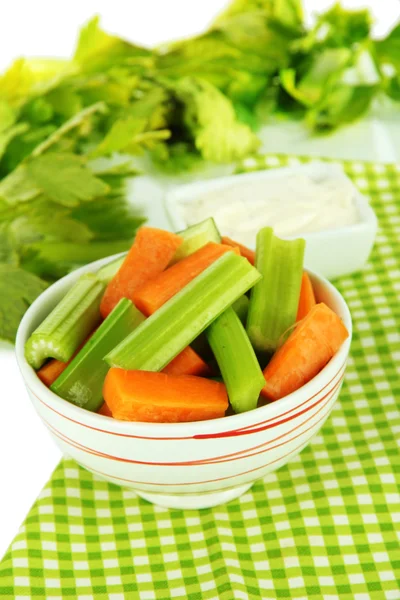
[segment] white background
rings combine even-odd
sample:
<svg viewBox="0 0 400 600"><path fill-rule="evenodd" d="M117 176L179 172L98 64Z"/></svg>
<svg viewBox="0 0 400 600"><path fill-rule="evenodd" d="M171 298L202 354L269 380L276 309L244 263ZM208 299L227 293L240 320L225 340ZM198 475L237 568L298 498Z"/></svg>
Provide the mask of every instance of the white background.
<svg viewBox="0 0 400 600"><path fill-rule="evenodd" d="M14 0L0 3L0 70L4 69L12 59L23 55L68 57L72 52L78 28L95 14L100 14L104 28L141 44L150 45L196 33L204 28L227 2L221 0L83 0L79 2L56 2L52 0ZM6 550L28 510L59 460L61 455L31 407L16 365L12 346L0 343L0 373L2 385L0 420L0 558ZM317 143L307 140L303 131L295 128L265 136L264 150L293 151L293 144L297 152L327 155L348 158L393 160L400 145L399 129L394 140L393 123L389 128L393 138L387 136L379 121L374 119L343 131ZM400 2L396 0L344 0L344 5L351 7L370 5L376 17L374 31L377 36L383 35L400 17ZM316 10L322 11L334 2L330 0L304 0L308 21Z"/></svg>

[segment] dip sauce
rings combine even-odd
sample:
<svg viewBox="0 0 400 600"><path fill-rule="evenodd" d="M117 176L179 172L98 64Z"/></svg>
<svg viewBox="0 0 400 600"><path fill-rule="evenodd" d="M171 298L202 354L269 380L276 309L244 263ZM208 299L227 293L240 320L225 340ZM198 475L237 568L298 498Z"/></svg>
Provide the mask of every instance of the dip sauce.
<svg viewBox="0 0 400 600"><path fill-rule="evenodd" d="M204 193L181 206L185 221L190 225L211 216L215 219L217 226L224 234L244 244L254 247L256 233L261 227L268 226L273 227L275 235L282 237L295 237L306 233L323 231L354 224L359 221L358 211L355 202L355 194L353 185L346 177L328 176L316 179L304 173L292 174L275 178L254 180L239 180L235 183Z"/></svg>

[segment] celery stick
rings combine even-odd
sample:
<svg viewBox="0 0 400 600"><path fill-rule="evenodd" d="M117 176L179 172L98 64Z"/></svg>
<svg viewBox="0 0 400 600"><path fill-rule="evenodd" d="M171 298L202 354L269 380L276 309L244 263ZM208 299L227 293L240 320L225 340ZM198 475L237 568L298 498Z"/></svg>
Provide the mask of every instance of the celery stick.
<svg viewBox="0 0 400 600"><path fill-rule="evenodd" d="M305 243L304 239L288 240L282 240L273 235L273 228L266 227L258 231L256 249L256 267L263 276L262 280L253 288L251 293L247 323L247 331L251 342L255 350L259 352L270 353L274 352L288 330L295 322L299 299L303 266Z"/></svg>
<svg viewBox="0 0 400 600"><path fill-rule="evenodd" d="M115 367L153 371L159 371L198 336L221 313L260 279L260 274L247 260L231 252L227 252L195 278L178 293L147 319L122 342L105 357L106 362L111 366Z"/></svg>
<svg viewBox="0 0 400 600"><path fill-rule="evenodd" d="M256 408L260 392L265 384L265 379L252 346L241 321L231 306L217 318L213 322L205 332L220 369L228 394L231 405L236 413L244 412Z"/></svg>
<svg viewBox="0 0 400 600"><path fill-rule="evenodd" d="M104 291L104 285L98 281L94 274L88 274L81 276L59 303L32 334L25 345L25 358L33 368L38 369L48 357L52 357L64 362L68 361L79 346L100 321L99 305Z"/></svg>
<svg viewBox="0 0 400 600"><path fill-rule="evenodd" d="M51 386L51 390L63 398L74 404L91 411L97 411L103 402L102 389L105 377L109 367L103 360L104 355L136 328L145 318L128 299L123 298L117 305L71 362L65 370Z"/></svg>
<svg viewBox="0 0 400 600"><path fill-rule="evenodd" d="M173 264L183 258L191 254L209 242L221 243L221 237L216 225L214 219L210 217L205 220L187 228L187 229L178 232L178 235L183 238L183 242L176 252L171 262Z"/></svg>
<svg viewBox="0 0 400 600"><path fill-rule="evenodd" d="M249 300L247 296L243 295L234 302L232 306L233 310L235 311L239 318L241 322L245 325L246 323L248 311L249 304Z"/></svg>
<svg viewBox="0 0 400 600"><path fill-rule="evenodd" d="M96 274L98 280L107 285L111 280L117 272L126 258L126 253L124 255L112 261L99 269Z"/></svg>
<svg viewBox="0 0 400 600"><path fill-rule="evenodd" d="M207 362L213 355L207 339L206 333L204 332L191 343L192 348ZM245 294L236 300L232 305L232 307L238 315L242 323L245 325L247 317L249 301L248 297Z"/></svg>

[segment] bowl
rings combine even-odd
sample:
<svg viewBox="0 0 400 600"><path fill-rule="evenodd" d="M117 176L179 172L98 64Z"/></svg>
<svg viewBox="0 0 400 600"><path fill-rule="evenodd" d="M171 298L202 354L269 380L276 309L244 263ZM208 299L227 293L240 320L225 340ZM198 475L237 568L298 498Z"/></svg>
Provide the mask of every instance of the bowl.
<svg viewBox="0 0 400 600"><path fill-rule="evenodd" d="M332 278L348 274L363 268L372 250L377 230L377 219L365 196L360 193L358 189L347 176L340 165L314 161L308 164L290 167L285 167L198 181L180 186L168 192L164 199L167 214L174 231L181 231L190 225L185 214L185 207L205 193L233 186L239 183L265 182L266 185L272 180L298 174L304 174L319 182L325 178L344 180L353 188L353 198L358 215L358 221L354 224L298 235L306 240L305 263L306 267L317 272L326 277ZM213 215L205 214L200 218L206 218Z"/></svg>
<svg viewBox="0 0 400 600"><path fill-rule="evenodd" d="M90 264L75 271L51 286L35 300L24 316L18 330L16 342L17 361L30 398L37 412L62 452L96 475L110 482L132 489L141 497L160 506L181 509L195 509L216 506L238 497L250 488L255 481L288 462L305 447L327 419L338 396L343 380L350 344L350 336L334 357L316 377L297 391L277 401L245 413L207 421L169 424L142 423L119 421L84 410L58 397L41 382L24 358L24 345L29 336L82 274L94 271L117 257L113 256ZM351 317L346 303L335 287L322 277L310 272L318 301L324 301L342 318L351 336Z"/></svg>

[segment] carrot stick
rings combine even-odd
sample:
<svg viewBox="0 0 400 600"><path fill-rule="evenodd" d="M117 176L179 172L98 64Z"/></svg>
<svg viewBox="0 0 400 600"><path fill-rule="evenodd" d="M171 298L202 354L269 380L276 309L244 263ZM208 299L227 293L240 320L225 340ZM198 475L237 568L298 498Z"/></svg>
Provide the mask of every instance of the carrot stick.
<svg viewBox="0 0 400 600"><path fill-rule="evenodd" d="M235 241L228 237L224 236L221 239L222 244L228 245L234 247L238 247L240 251L240 254L244 257L254 266L255 264L255 251L254 251L247 247Z"/></svg>
<svg viewBox="0 0 400 600"><path fill-rule="evenodd" d="M105 319L122 297L132 300L134 291L146 281L161 273L165 269L183 240L178 235L158 229L146 227L141 227L136 236L135 240L122 265L108 285L101 302L100 308L101 316Z"/></svg>
<svg viewBox="0 0 400 600"><path fill-rule="evenodd" d="M100 414L104 416L111 417L112 417L112 414L106 402L105 401L97 412L97 414Z"/></svg>
<svg viewBox="0 0 400 600"><path fill-rule="evenodd" d="M284 343L275 353L264 371L266 383L261 392L263 396L271 400L277 400L295 391L313 378L329 361L338 350L349 334L341 319L324 303L319 303L314 306L307 315L296 327Z"/></svg>
<svg viewBox="0 0 400 600"><path fill-rule="evenodd" d="M308 273L304 271L302 277L300 294L297 314L296 321L302 320L316 304L315 296L312 284L310 279Z"/></svg>
<svg viewBox="0 0 400 600"><path fill-rule="evenodd" d="M224 384L203 378L191 376L177 376L164 373L111 368L106 377L103 390L103 396L114 418L122 420L152 422L183 422L205 420L224 416L228 406L228 398Z"/></svg>
<svg viewBox="0 0 400 600"><path fill-rule="evenodd" d="M188 346L173 359L161 372L173 375L182 375L205 376L211 376L211 370L207 363L189 346Z"/></svg>
<svg viewBox="0 0 400 600"><path fill-rule="evenodd" d="M166 302L176 294L222 255L227 252L234 251L237 255L239 252L229 246L210 242L198 250L180 261L137 288L133 295L133 302L140 311L147 316L152 314Z"/></svg>
<svg viewBox="0 0 400 600"><path fill-rule="evenodd" d="M70 362L63 362L56 359L52 359L45 364L37 371L37 375L42 382L48 387L50 387L66 368Z"/></svg>

